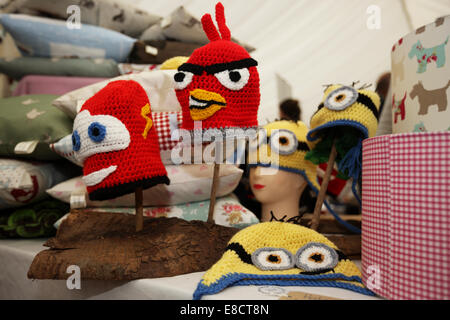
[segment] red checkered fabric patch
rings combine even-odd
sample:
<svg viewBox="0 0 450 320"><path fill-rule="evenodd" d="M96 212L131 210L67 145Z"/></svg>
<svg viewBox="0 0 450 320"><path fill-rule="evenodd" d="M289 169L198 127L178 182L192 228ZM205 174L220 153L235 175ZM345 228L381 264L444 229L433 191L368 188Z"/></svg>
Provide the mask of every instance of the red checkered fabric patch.
<svg viewBox="0 0 450 320"><path fill-rule="evenodd" d="M153 112L152 116L156 130L158 135L160 148L161 151L170 150L179 142L171 140L171 134L173 130L181 128L182 117L182 113L174 111L175 112Z"/></svg>
<svg viewBox="0 0 450 320"><path fill-rule="evenodd" d="M373 291L382 296L384 292L387 292L388 284L387 278L380 276L389 274L389 259L387 259L386 254L389 250L389 221L388 208L390 207L389 186L390 182L389 167L389 153L380 151L389 149L389 140L387 135L379 137L365 140L363 144L362 185L362 265L361 263L363 280L372 279L378 276L375 272L379 272L379 283L374 283L375 288L368 283L364 283Z"/></svg>
<svg viewBox="0 0 450 320"><path fill-rule="evenodd" d="M409 133L377 137L366 140L363 144L362 229L362 267L364 283L368 286L374 271L378 268L380 274L379 286L371 290L388 299L450 299L450 132L433 132L431 133Z"/></svg>

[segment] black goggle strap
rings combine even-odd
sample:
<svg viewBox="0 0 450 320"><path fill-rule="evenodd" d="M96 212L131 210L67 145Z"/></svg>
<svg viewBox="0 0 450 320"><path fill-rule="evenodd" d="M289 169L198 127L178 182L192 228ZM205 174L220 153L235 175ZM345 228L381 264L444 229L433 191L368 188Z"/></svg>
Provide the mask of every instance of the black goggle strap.
<svg viewBox="0 0 450 320"><path fill-rule="evenodd" d="M303 151L308 152L310 151L310 149L307 143L305 142L303 142L299 141L297 146L297 150L299 151ZM267 145L270 145L270 141L271 137L266 137L267 141Z"/></svg>
<svg viewBox="0 0 450 320"><path fill-rule="evenodd" d="M230 250L235 252L243 262L250 264L253 264L251 259L251 255L247 253L245 249L243 248L241 244L234 242L232 243L231 243L226 247L225 251Z"/></svg>
<svg viewBox="0 0 450 320"><path fill-rule="evenodd" d="M379 119L379 112L376 107L372 100L369 97L369 96L359 93L358 96L357 101L367 107L373 114L378 121Z"/></svg>

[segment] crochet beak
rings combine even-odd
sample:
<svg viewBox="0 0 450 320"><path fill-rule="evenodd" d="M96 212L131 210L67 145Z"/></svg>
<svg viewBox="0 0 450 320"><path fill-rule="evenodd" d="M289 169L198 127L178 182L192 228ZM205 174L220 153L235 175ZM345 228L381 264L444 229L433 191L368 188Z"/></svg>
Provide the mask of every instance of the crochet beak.
<svg viewBox="0 0 450 320"><path fill-rule="evenodd" d="M117 170L117 165L113 165L106 168L100 169L90 173L83 176L82 179L86 185L87 186L89 187L94 186L100 183L105 179L112 173Z"/></svg>
<svg viewBox="0 0 450 320"><path fill-rule="evenodd" d="M196 89L190 92L189 101L190 115L194 121L198 121L206 119L210 117L218 111L226 106L226 102L225 98L221 95L217 93L201 89Z"/></svg>

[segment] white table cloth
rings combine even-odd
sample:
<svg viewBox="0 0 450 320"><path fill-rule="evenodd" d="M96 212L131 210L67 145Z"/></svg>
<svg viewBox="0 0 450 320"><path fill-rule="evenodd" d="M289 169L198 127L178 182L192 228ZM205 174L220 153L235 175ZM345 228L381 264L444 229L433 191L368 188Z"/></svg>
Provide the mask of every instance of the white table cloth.
<svg viewBox="0 0 450 320"><path fill-rule="evenodd" d="M165 278L147 279L128 281L107 281L81 280L81 289L68 289L65 280L31 280L27 278L28 269L35 255L46 248L42 246L46 239L25 239L11 240L0 240L0 299L134 299L187 300L192 299L192 295L204 272L200 272ZM273 300L285 296L292 291L309 293L342 299L378 299L343 289L337 288L286 286L268 286L244 286L230 287L215 295L206 295L202 299L239 300ZM358 260L356 265L360 265Z"/></svg>

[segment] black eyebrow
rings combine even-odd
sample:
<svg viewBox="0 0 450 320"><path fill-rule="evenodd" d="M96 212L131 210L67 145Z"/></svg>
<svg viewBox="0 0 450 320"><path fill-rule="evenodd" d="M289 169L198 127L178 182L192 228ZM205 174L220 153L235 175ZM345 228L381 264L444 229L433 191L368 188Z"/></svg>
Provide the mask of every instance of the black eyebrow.
<svg viewBox="0 0 450 320"><path fill-rule="evenodd" d="M205 66L205 71L209 74L213 74L227 70L233 70L238 69L247 68L258 65L257 61L251 58L246 58L248 59L245 59L234 61L227 63L214 64L209 66Z"/></svg>
<svg viewBox="0 0 450 320"><path fill-rule="evenodd" d="M178 71L185 71L190 72L196 75L202 75L204 68L203 66L193 64L189 63L183 63L178 69Z"/></svg>
<svg viewBox="0 0 450 320"><path fill-rule="evenodd" d="M202 66L190 63L185 63L181 65L178 69L178 71L185 71L190 72L196 75L202 75L203 71L210 75L227 70L233 70L238 69L247 68L258 65L257 61L251 58L247 58L240 60L234 61L227 63L223 63L215 64L207 66Z"/></svg>

